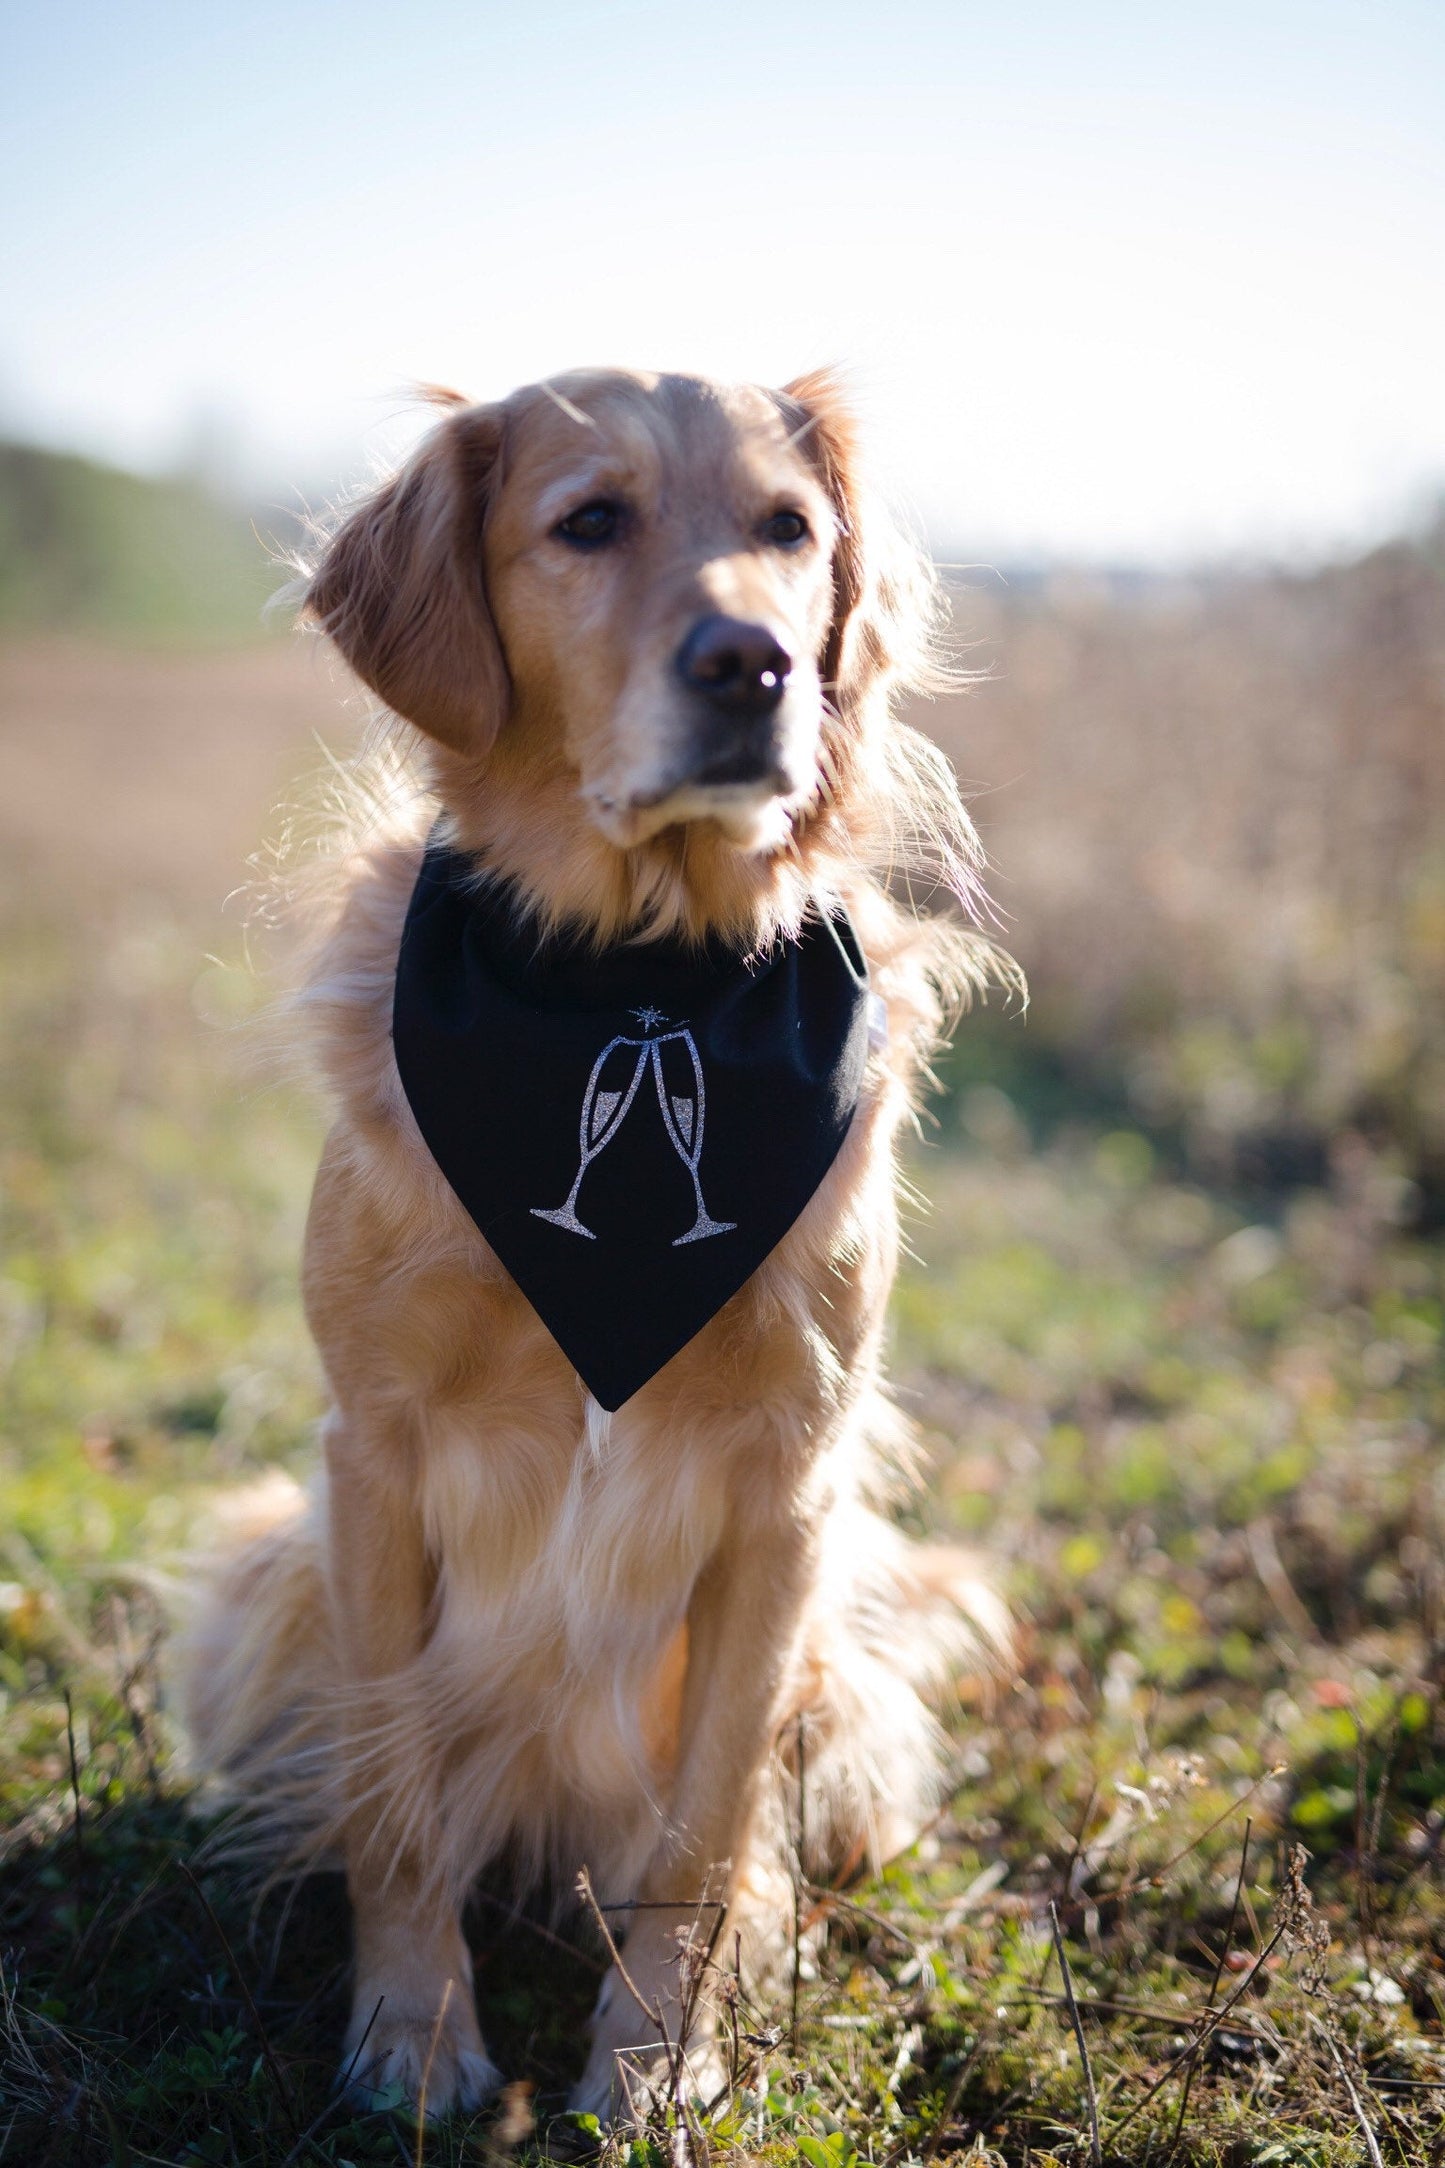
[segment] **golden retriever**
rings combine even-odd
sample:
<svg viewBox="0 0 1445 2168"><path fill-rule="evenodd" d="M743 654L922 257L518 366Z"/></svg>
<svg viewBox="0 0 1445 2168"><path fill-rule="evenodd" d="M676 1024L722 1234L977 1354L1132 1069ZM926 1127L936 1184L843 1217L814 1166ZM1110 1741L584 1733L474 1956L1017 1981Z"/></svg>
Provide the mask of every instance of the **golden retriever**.
<svg viewBox="0 0 1445 2168"><path fill-rule="evenodd" d="M575 2106L607 2116L655 2065L679 2019L679 1946L705 1897L726 1902L755 1964L785 1938L790 1873L822 1875L908 1843L941 1792L942 1738L927 1698L1005 1642L1000 1607L956 1553L909 1544L876 1509L907 1461L907 1434L881 1382L883 1320L897 1253L894 1147L948 1010L983 983L993 957L981 936L898 901L910 873L976 901L978 848L946 763L892 712L898 691L926 679L939 603L933 574L865 491L847 408L825 373L772 392L676 375L581 371L481 407L438 393L446 413L402 471L341 520L309 575L307 614L416 740L422 783L410 804L369 821L341 859L303 998L337 1110L315 1186L304 1261L304 1301L329 1384L324 1479L309 1500L287 1494L214 1573L191 1638L186 1709L198 1757L271 1822L294 1858L342 1855L355 1917L355 1998L344 2058L354 2088L425 2089L430 2112L477 2106L500 2082L480 2034L460 1913L472 1883L495 1860L523 1884L586 1869L626 1942L601 1991ZM747 956L796 939L812 911L847 907L880 1009L858 1103L836 1158L787 1234L705 1327L612 1415L599 1406L437 1168L401 1089L391 1029L399 943L427 832L438 819L453 851L509 888L540 929L597 945L722 941ZM788 1833L799 1737L805 1754L806 1847ZM709 2017L701 2008L689 2050L704 2091Z"/></svg>

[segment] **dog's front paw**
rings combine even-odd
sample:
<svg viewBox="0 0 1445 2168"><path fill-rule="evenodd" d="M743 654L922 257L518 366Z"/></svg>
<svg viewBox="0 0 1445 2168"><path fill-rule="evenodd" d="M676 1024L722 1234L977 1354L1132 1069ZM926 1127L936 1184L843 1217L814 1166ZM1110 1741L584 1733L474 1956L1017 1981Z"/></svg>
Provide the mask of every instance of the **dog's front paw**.
<svg viewBox="0 0 1445 2168"><path fill-rule="evenodd" d="M359 1996L343 2057L341 2077L346 2096L361 2107L404 2104L414 2110L424 2105L427 2118L479 2109L499 2090L503 2078L486 2053L469 1990L454 1983L449 1994L444 1987L430 2016L398 2004L390 2010L382 1990L372 1995L364 2015Z"/></svg>
<svg viewBox="0 0 1445 2168"><path fill-rule="evenodd" d="M572 2112L595 2115L601 2124L643 2122L650 2106L679 2092L685 2101L707 2107L725 2087L726 2073L716 2047L708 2013L698 2013L678 2068L675 2041L660 2039L658 2025L643 2012L614 1969L604 1981L593 2018L591 2047L586 2068L568 2100ZM662 2006L665 2016L675 2017L676 2004Z"/></svg>

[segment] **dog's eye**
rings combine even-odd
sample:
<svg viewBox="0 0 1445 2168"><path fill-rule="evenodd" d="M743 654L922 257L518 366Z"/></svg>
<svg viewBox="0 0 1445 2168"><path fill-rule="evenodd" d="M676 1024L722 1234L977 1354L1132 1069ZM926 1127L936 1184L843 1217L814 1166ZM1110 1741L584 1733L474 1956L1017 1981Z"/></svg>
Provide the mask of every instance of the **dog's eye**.
<svg viewBox="0 0 1445 2168"><path fill-rule="evenodd" d="M609 500L599 499L586 503L565 517L554 531L561 538L577 547L589 549L603 546L615 539L621 528L623 520L623 507Z"/></svg>
<svg viewBox="0 0 1445 2168"><path fill-rule="evenodd" d="M772 545L783 548L793 548L807 538L810 532L807 521L801 513L791 510L784 510L774 514L766 522L763 529L763 538Z"/></svg>

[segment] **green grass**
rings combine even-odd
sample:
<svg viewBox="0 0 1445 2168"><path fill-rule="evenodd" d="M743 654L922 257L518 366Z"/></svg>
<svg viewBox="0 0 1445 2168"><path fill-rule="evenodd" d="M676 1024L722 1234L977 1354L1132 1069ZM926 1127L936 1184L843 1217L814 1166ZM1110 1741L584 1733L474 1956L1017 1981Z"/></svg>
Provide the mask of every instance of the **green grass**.
<svg viewBox="0 0 1445 2168"><path fill-rule="evenodd" d="M1312 2164L1445 2159L1445 1722L1441 1708L1445 1254L1396 1227L1390 1184L1358 1153L1332 1191L1242 1203L1178 1181L1133 1130L1028 1130L998 1085L961 1087L913 1169L932 1201L896 1301L896 1371L935 1461L923 1520L981 1545L996 1561L1022 1622L1018 1679L956 1711L957 1790L918 1852L847 1893L800 1892L822 1954L771 2004L738 2012L736 2084L705 2135L706 2153L835 2168L960 2156L1045 2167L1089 2158L1089 2099L1048 1913L1056 1905L1107 2162ZM563 1927L576 1955L481 1896L471 1919L484 2030L517 2081L505 2117L418 2131L399 2114L337 2109L328 2092L345 2011L346 1909L333 1879L260 1899L205 1853L158 1680L164 1593L217 1490L273 1462L305 1467L318 1394L293 1276L318 1120L303 1101L245 1080L228 1037L195 1021L217 1009L217 982L170 924L123 924L82 944L45 923L14 924L0 949L0 1353L0 1749L1 2157L23 2163L449 2162L587 2150L589 2136L555 2120L580 2051L598 1953L581 1922ZM619 2168L702 2162L704 2143L658 2118L643 2137L611 2146Z"/></svg>

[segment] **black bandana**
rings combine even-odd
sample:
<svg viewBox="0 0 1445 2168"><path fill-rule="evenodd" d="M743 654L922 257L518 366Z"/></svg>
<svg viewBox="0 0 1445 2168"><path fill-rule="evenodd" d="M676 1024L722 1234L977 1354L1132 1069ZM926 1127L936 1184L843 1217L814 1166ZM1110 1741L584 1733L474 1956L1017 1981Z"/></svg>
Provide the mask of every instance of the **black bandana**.
<svg viewBox="0 0 1445 2168"><path fill-rule="evenodd" d="M694 1336L755 1271L800 1215L838 1153L857 1103L868 1046L867 968L846 912L810 917L799 936L747 961L723 945L629 944L598 952L566 938L542 939L507 890L480 883L466 858L434 844L425 856L402 936L394 1003L394 1045L401 1081L422 1136L447 1181L601 1406L617 1409Z"/></svg>

